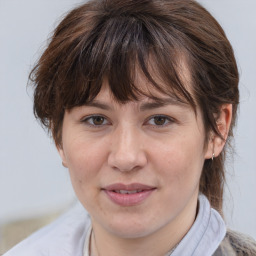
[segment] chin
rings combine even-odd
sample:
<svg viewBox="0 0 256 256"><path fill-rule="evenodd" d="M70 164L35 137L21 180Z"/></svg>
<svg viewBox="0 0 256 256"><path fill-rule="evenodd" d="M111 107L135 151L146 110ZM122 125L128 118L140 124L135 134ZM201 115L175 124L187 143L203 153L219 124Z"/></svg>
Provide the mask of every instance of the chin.
<svg viewBox="0 0 256 256"><path fill-rule="evenodd" d="M121 222L117 223L111 223L109 227L107 227L108 231L114 235L121 238L130 239L142 238L148 236L153 233L157 230L161 228L162 227L156 227L152 226L152 221L148 221L150 223L139 221L138 217L135 221L131 219L128 221L124 218Z"/></svg>
<svg viewBox="0 0 256 256"><path fill-rule="evenodd" d="M132 228L119 230L111 230L111 233L116 236L120 238L127 239L136 239L145 237L151 234L152 233L148 230L144 229L135 229L134 227Z"/></svg>

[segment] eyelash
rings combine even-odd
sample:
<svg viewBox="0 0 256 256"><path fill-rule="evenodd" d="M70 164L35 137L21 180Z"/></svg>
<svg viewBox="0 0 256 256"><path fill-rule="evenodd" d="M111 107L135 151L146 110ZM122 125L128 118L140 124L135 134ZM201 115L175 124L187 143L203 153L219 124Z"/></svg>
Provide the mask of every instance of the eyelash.
<svg viewBox="0 0 256 256"><path fill-rule="evenodd" d="M158 128L166 127L167 126L174 122L174 119L168 116L164 115L154 115L150 117L149 117L146 123L148 123L152 126ZM150 122L151 120L156 121L156 118L160 118L164 119L164 123L162 124L156 125L158 124L150 124Z"/></svg>
<svg viewBox="0 0 256 256"><path fill-rule="evenodd" d="M168 116L164 115L154 115L150 117L149 117L145 123L146 124L148 124L153 127L156 128L166 127L167 126L174 122L174 119ZM107 119L105 116L101 115L92 115L87 117L82 120L82 123L84 123L92 127L96 128L100 128L107 125L111 124ZM153 122L156 121L156 118L164 119L164 123L158 125L154 123L155 124L151 124L150 121L153 120ZM103 123L101 124L97 124L93 123L96 118L100 118L103 119Z"/></svg>
<svg viewBox="0 0 256 256"><path fill-rule="evenodd" d="M108 122L106 117L102 115L93 115L89 116L83 119L82 122L83 123L84 123L90 126L97 128L99 128L103 126L108 125L111 123L109 122ZM98 124L98 125L93 123L93 121L97 118L102 118L104 120L103 123L104 124ZM106 122L108 123L105 123Z"/></svg>

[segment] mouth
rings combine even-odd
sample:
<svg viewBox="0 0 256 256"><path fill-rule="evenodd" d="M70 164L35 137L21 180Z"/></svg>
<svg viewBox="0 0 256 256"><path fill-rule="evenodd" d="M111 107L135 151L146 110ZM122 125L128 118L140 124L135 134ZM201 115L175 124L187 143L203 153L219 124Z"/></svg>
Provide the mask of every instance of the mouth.
<svg viewBox="0 0 256 256"><path fill-rule="evenodd" d="M136 183L126 185L121 183L117 183L108 186L103 189L109 199L114 203L120 206L133 206L138 205L142 203L148 198L149 198L152 193L156 190L156 187L150 186L144 184Z"/></svg>
<svg viewBox="0 0 256 256"><path fill-rule="evenodd" d="M113 192L121 194L133 194L142 192L144 190L131 190L133 191L125 190L114 190Z"/></svg>

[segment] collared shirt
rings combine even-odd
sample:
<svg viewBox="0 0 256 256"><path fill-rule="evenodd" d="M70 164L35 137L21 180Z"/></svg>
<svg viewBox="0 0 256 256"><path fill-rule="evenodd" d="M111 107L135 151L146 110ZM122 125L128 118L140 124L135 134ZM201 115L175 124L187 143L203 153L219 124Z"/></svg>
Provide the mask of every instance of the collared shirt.
<svg viewBox="0 0 256 256"><path fill-rule="evenodd" d="M85 256L89 256L89 245L91 230L91 222L88 213L83 209L82 205L78 203L75 207L51 224L37 232L16 246L3 256ZM218 247L225 236L226 232L226 227L224 221L217 211L211 208L209 203L206 197L200 194L199 199L199 210L195 221L191 228L175 249L171 254L173 256L179 256L183 255L190 256L211 256Z"/></svg>
<svg viewBox="0 0 256 256"><path fill-rule="evenodd" d="M226 226L222 218L219 213L215 210L211 208L209 202L205 196L201 195L199 197L199 209L197 217L194 223L191 228L185 236L171 255L174 256L188 255L195 256L208 256L212 255L216 250L225 236L226 232Z"/></svg>

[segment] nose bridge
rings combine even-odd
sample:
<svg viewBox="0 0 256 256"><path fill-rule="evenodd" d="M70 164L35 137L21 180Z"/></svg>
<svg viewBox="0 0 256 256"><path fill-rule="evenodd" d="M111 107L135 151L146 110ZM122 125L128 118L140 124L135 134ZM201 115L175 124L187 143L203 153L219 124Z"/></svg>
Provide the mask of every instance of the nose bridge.
<svg viewBox="0 0 256 256"><path fill-rule="evenodd" d="M118 169L121 171L127 171L132 170L135 168L141 167L147 162L145 153L143 149L142 140L142 135L137 127L133 125L126 123L121 124L123 125L119 125L113 134L111 151L109 155L109 164L113 167Z"/></svg>

